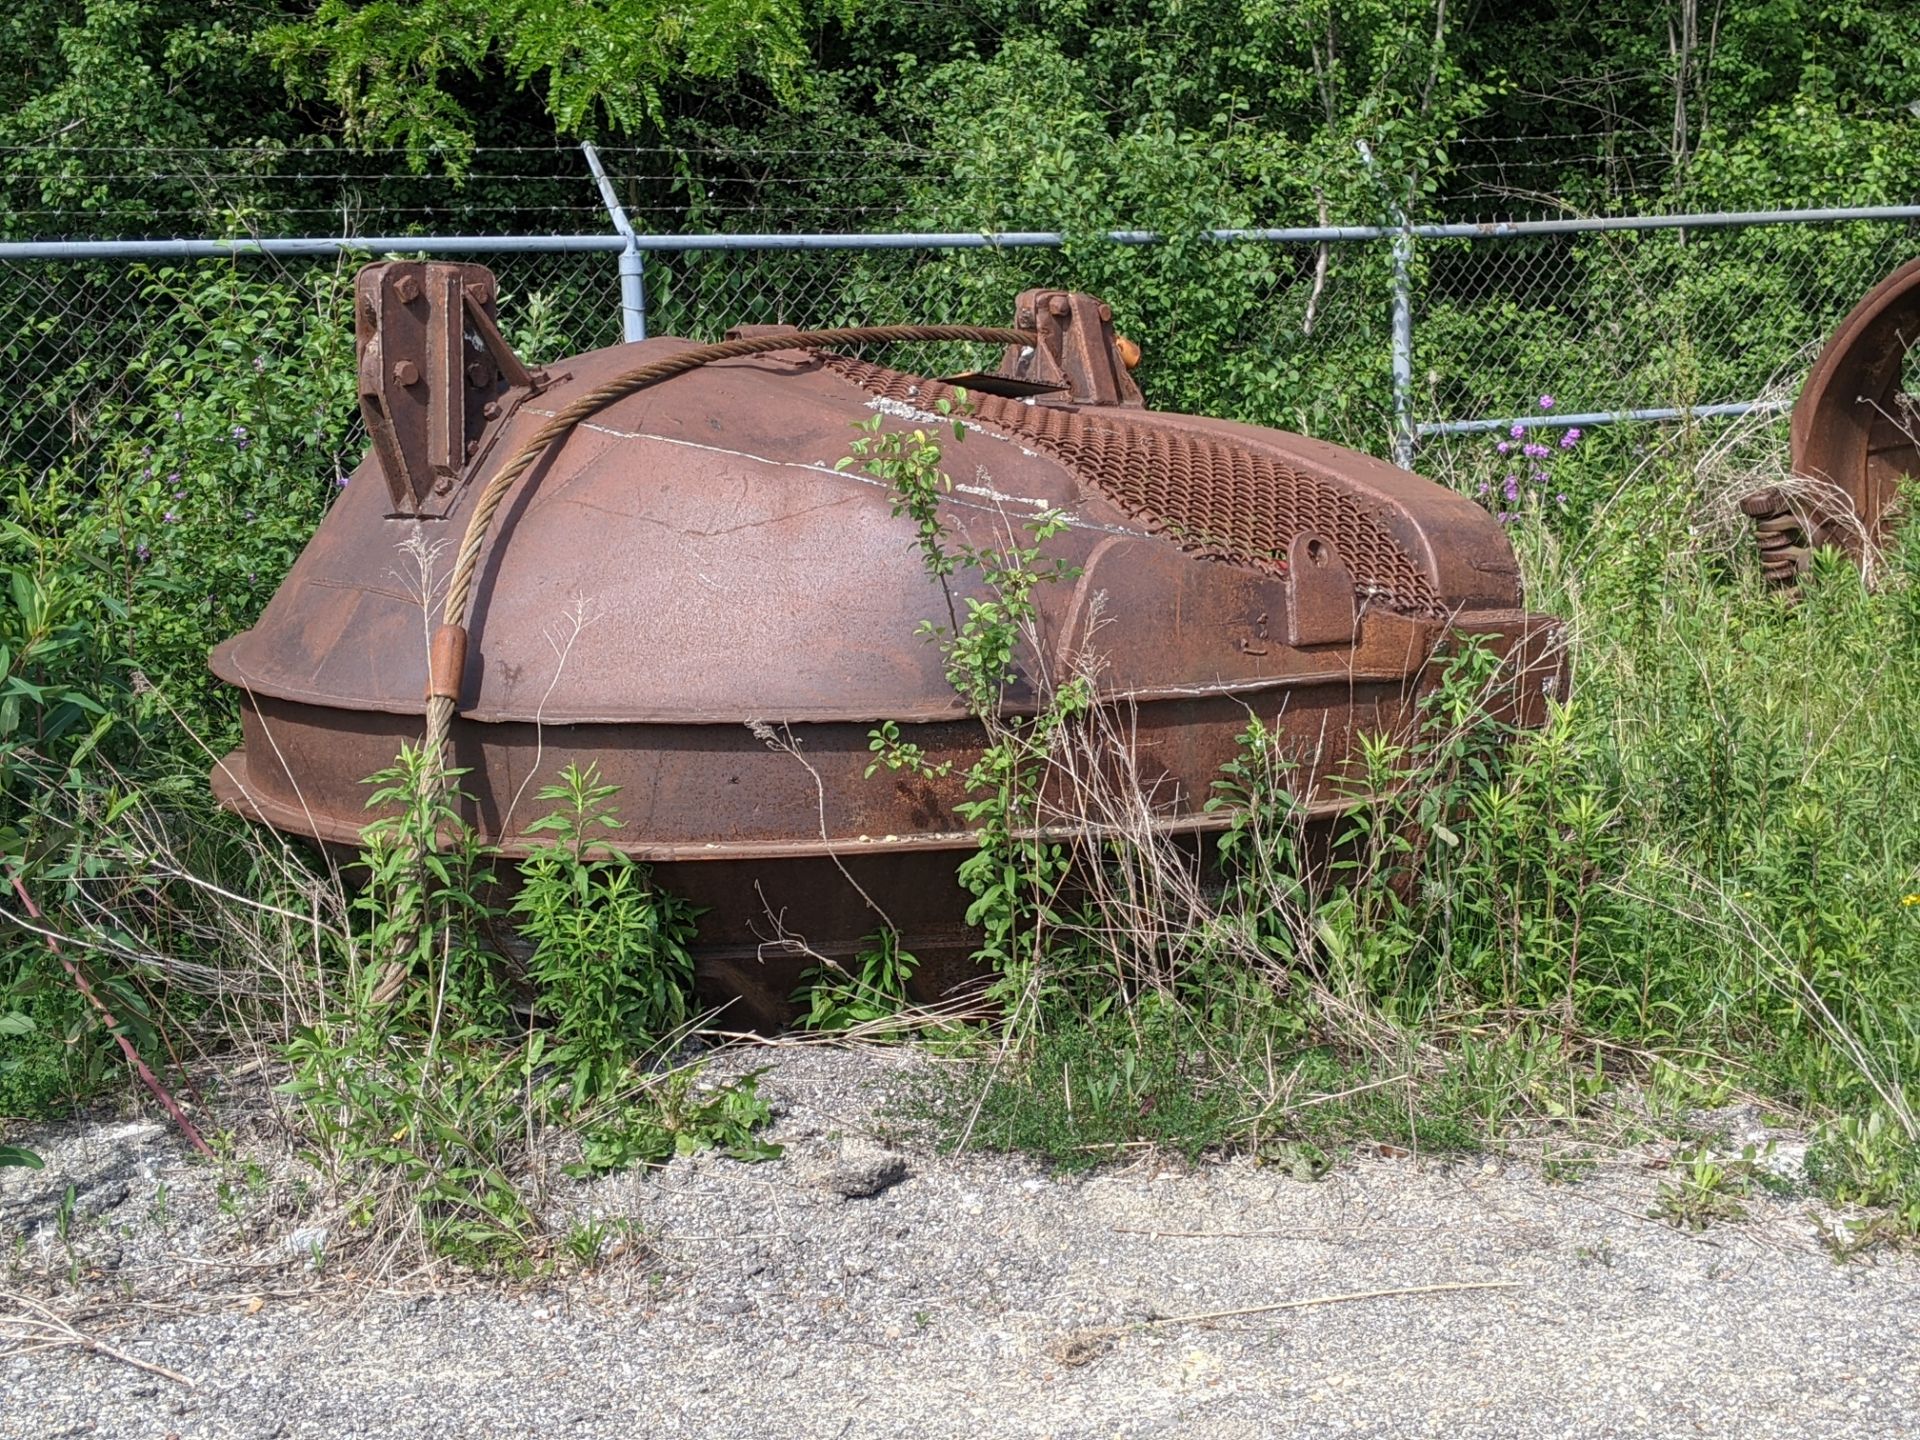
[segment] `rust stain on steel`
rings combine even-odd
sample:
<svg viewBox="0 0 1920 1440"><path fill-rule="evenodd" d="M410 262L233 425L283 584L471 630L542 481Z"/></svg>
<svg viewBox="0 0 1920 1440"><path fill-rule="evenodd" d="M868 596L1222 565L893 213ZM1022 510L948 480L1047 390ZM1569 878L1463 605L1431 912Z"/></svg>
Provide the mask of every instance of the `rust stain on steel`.
<svg viewBox="0 0 1920 1440"><path fill-rule="evenodd" d="M848 958L884 922L899 925L927 996L964 977L972 945L953 865L976 841L959 815L964 773L985 742L918 626L949 624L948 596L928 576L889 486L836 468L858 423L879 410L898 429L920 424L952 387L853 359L792 350L713 364L610 404L516 484L482 556L464 656L430 639L402 543L458 539L486 474L571 399L687 344L663 338L570 358L538 402L496 362L484 387L442 365L439 385L480 391L476 455L438 506L407 508L417 488L391 489L384 444L364 461L254 628L214 651L213 669L242 692L243 745L214 771L221 802L282 829L352 848L368 819L363 781L418 735L428 686L458 690L451 742L468 820L508 857L534 844L532 794L569 762L594 763L621 791L618 845L701 905L700 970L711 993L745 996L741 1018L776 1024L813 953ZM1081 654L1097 650L1099 701L1126 710L1138 775L1161 803L1160 824L1196 842L1225 821L1203 808L1252 711L1301 758L1301 800L1331 817L1357 733L1405 725L1449 633L1482 633L1512 659L1514 719L1536 724L1565 679L1558 622L1525 613L1514 556L1498 523L1466 498L1372 459L1296 435L1144 409L1101 301L1031 290L1018 303L1040 343L1008 352L1000 373L1027 397L971 392L967 436L944 456L957 483L940 508L955 545L1004 547L1013 527L1053 510L1071 522L1047 546L1078 578L1038 588L1038 643L1021 646L1006 710L1032 711ZM866 774L871 728L889 719L947 775ZM376 334L381 373L454 334L394 323ZM395 265L362 282L388 292L436 267ZM484 305L465 306L461 345L482 353ZM956 575L954 603L986 598L976 576ZM426 422L459 410L436 392L425 397Z"/></svg>
<svg viewBox="0 0 1920 1440"><path fill-rule="evenodd" d="M1812 367L1791 415L1791 461L1794 474L1833 486L1827 494L1787 494L1772 486L1744 497L1741 508L1753 520L1767 578L1775 584L1792 584L1805 572L1813 549L1834 545L1859 559L1861 533L1881 541L1902 479L1920 472L1920 445L1916 444L1920 399L1904 391L1905 355L1920 338L1920 259L1897 269L1863 298L1834 331Z"/></svg>

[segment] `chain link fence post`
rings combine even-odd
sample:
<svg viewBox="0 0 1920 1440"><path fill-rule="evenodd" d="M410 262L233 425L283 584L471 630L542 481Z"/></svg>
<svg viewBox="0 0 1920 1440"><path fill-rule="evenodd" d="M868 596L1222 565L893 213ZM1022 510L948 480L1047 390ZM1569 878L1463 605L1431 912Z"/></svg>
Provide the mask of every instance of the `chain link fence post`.
<svg viewBox="0 0 1920 1440"><path fill-rule="evenodd" d="M1391 349L1391 368L1393 411L1393 430L1391 440L1391 459L1396 466L1409 470L1413 468L1416 443L1412 391L1413 340L1411 278L1413 238L1403 213L1391 240L1393 287Z"/></svg>
<svg viewBox="0 0 1920 1440"><path fill-rule="evenodd" d="M623 340L629 344L647 339L645 271L645 253L629 238L629 243L619 256Z"/></svg>
<svg viewBox="0 0 1920 1440"><path fill-rule="evenodd" d="M646 317L645 252L639 247L635 233L596 150L590 142L583 142L581 147L614 228L627 242L619 253L618 268L620 277L622 332L624 343L633 343L647 339Z"/></svg>
<svg viewBox="0 0 1920 1440"><path fill-rule="evenodd" d="M1388 221L1394 228L1391 240L1392 298L1390 353L1391 389L1393 411L1389 451L1392 464L1411 471L1416 440L1412 409L1412 360L1413 354L1411 289L1412 231L1405 207L1393 198L1376 166L1370 145L1363 138L1355 143L1368 174L1381 194ZM1412 178L1408 178L1408 193L1412 193Z"/></svg>

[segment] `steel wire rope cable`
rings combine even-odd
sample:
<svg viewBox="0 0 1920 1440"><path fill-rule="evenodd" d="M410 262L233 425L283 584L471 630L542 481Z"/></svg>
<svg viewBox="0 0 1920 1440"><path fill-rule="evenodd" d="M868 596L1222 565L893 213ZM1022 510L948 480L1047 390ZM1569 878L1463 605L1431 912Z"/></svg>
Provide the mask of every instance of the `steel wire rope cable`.
<svg viewBox="0 0 1920 1440"><path fill-rule="evenodd" d="M481 554L506 495L555 442L567 436L575 426L612 403L658 383L720 361L794 349L816 349L834 345L953 341L1030 346L1036 343L1036 332L1011 328L956 325L897 325L841 328L758 336L688 349L631 370L568 403L516 450L485 484L466 527L448 584L441 623L433 636L430 655L425 739L429 785L437 795L444 789L451 724L464 671L467 640L466 618Z"/></svg>

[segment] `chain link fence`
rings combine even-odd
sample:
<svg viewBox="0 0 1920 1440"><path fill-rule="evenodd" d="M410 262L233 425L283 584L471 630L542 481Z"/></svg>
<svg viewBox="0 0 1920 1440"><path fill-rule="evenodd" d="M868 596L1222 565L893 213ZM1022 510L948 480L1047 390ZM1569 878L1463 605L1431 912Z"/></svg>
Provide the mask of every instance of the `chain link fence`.
<svg viewBox="0 0 1920 1440"><path fill-rule="evenodd" d="M228 259L18 260L0 261L0 374L7 400L0 410L0 477L39 476L61 465L83 472L104 443L145 423L146 376L160 364L218 364L220 356L200 353L208 336L220 336L234 369L269 360L310 362L316 350L302 328L322 327L333 343L318 350L352 384L352 273L368 254L312 258L247 255ZM621 322L607 256L590 253L514 252L485 258L501 281L502 318L510 338L529 358L544 360L620 342ZM358 446L357 413L339 416L324 448L328 454Z"/></svg>
<svg viewBox="0 0 1920 1440"><path fill-rule="evenodd" d="M1466 449L1485 431L1502 430L1516 418L1542 419L1541 397L1553 398L1553 424L1593 424L1662 418L1667 413L1734 414L1805 367L1837 323L1881 278L1920 253L1920 219L1898 218L1780 222L1420 241L1414 248L1411 412L1422 455Z"/></svg>
<svg viewBox="0 0 1920 1440"><path fill-rule="evenodd" d="M0 245L0 363L9 399L0 422L0 474L16 480L87 465L142 406L143 376L168 356L189 355L242 309L269 317L246 333L257 354L350 368L351 272L379 254L433 253L485 262L497 273L507 336L535 362L608 345L644 331L707 341L735 324L1007 323L1020 289L1053 285L1101 294L1147 355L1140 377L1152 405L1288 428L1403 460L1416 444L1433 470L1554 397L1553 417L1586 423L1741 406L1800 364L1868 287L1920 249L1920 208L1753 217L1704 216L1478 226L1330 227L1188 236L1019 234L994 236L793 229L793 224L925 220L911 196L937 180L940 156L905 151L865 175L859 157L836 153L729 155L724 173L668 166L655 151L610 154L608 188L599 191L579 152L549 148L490 152L457 196L406 173L401 162L301 152L180 164L178 174L121 192L115 156L42 176L32 194L8 192L12 240ZM945 374L994 362L988 352L900 348L880 358L910 369ZM348 238L254 239L237 219L327 219ZM97 239L139 223L178 229L217 219L222 240ZM325 444L329 464L358 451L353 415L342 412ZM676 215L711 227L705 235L663 233ZM99 227L87 240L43 238L84 221ZM317 352L300 329L318 325L331 337Z"/></svg>

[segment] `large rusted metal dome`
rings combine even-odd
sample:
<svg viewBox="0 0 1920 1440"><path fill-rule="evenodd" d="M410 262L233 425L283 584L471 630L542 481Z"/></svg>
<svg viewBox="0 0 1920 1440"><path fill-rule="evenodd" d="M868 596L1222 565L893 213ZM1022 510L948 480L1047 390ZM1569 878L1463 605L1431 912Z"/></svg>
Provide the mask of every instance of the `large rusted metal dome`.
<svg viewBox="0 0 1920 1440"><path fill-rule="evenodd" d="M888 486L840 462L860 421L924 428L954 387L841 355L794 348L706 365L605 406L514 484L480 554L450 742L473 825L508 856L527 850L537 790L569 762L594 763L620 788L618 845L703 906L700 965L711 989L757 997L756 1018L774 1017L808 951L847 957L887 910L937 987L971 948L952 866L974 840L954 810L982 737L917 628L950 615ZM955 485L940 510L957 543L1003 546L1025 521L1057 509L1067 522L1047 551L1079 573L1040 590L1040 646L1023 650L1008 706L1030 705L1073 654L1098 649L1100 700L1128 708L1138 764L1172 828L1199 832L1220 822L1201 810L1251 711L1280 728L1304 755L1309 804L1338 808L1315 784L1347 754L1356 731L1388 729L1404 716L1447 632L1485 633L1535 666L1522 689L1531 708L1559 681L1552 622L1525 615L1514 557L1498 523L1468 499L1382 462L1293 434L1143 409L1103 305L1087 296L1029 291L1016 318L1032 343L1010 348L998 375L969 381L965 441L946 445ZM482 481L569 401L689 342L665 338L588 353L529 374L497 336L492 276L478 266L393 263L364 271L359 284L362 403L375 444L254 628L214 651L213 670L242 692L244 741L212 777L222 802L285 831L353 846L367 820L365 779L421 733L435 586L443 584ZM951 774L867 771L870 731L889 720Z"/></svg>

